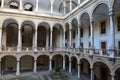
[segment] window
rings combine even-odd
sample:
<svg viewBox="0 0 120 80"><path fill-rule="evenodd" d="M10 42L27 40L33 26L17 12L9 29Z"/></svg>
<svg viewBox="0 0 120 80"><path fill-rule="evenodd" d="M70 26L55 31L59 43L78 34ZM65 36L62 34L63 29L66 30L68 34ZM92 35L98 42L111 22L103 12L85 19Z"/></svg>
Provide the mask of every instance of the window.
<svg viewBox="0 0 120 80"><path fill-rule="evenodd" d="M24 10L28 11L32 11L33 9L33 8L32 4L28 3L25 3L24 8Z"/></svg>
<svg viewBox="0 0 120 80"><path fill-rule="evenodd" d="M81 48L83 48L83 43L80 43Z"/></svg>
<svg viewBox="0 0 120 80"><path fill-rule="evenodd" d="M106 53L106 49L105 51L106 47L106 42L101 42L101 44L102 54L105 55Z"/></svg>
<svg viewBox="0 0 120 80"><path fill-rule="evenodd" d="M120 41L118 41L118 49L120 49Z"/></svg>
<svg viewBox="0 0 120 80"><path fill-rule="evenodd" d="M101 49L106 49L106 42L101 42Z"/></svg>
<svg viewBox="0 0 120 80"><path fill-rule="evenodd" d="M1 5L1 0L0 2L0 7Z"/></svg>
<svg viewBox="0 0 120 80"><path fill-rule="evenodd" d="M118 56L120 56L120 41L118 41L118 50L119 48Z"/></svg>
<svg viewBox="0 0 120 80"><path fill-rule="evenodd" d="M118 24L117 25L117 31L120 31L120 15L117 19Z"/></svg>
<svg viewBox="0 0 120 80"><path fill-rule="evenodd" d="M89 25L89 37L91 34L91 30Z"/></svg>
<svg viewBox="0 0 120 80"><path fill-rule="evenodd" d="M80 33L80 36L83 37L83 28L81 28L80 31L81 35Z"/></svg>
<svg viewBox="0 0 120 80"><path fill-rule="evenodd" d="M10 8L13 9L18 9L19 7L19 3L16 1L11 1L10 4Z"/></svg>
<svg viewBox="0 0 120 80"><path fill-rule="evenodd" d="M101 34L105 34L106 32L106 25L105 21L100 23L101 25Z"/></svg>
<svg viewBox="0 0 120 80"><path fill-rule="evenodd" d="M91 47L91 43L89 41L89 47Z"/></svg>

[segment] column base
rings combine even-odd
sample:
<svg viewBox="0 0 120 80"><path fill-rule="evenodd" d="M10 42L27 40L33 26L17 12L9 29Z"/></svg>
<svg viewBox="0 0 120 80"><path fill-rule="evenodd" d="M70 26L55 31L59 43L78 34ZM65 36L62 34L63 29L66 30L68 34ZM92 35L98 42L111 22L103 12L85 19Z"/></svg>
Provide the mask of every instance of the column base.
<svg viewBox="0 0 120 80"><path fill-rule="evenodd" d="M18 52L22 51L21 50L21 46L18 46L17 49Z"/></svg>
<svg viewBox="0 0 120 80"><path fill-rule="evenodd" d="M34 51L37 52L38 51L37 47L34 47Z"/></svg>
<svg viewBox="0 0 120 80"><path fill-rule="evenodd" d="M90 48L90 55L93 55L94 53L94 47L92 45Z"/></svg>
<svg viewBox="0 0 120 80"><path fill-rule="evenodd" d="M21 74L17 72L16 75L17 76L19 76Z"/></svg>

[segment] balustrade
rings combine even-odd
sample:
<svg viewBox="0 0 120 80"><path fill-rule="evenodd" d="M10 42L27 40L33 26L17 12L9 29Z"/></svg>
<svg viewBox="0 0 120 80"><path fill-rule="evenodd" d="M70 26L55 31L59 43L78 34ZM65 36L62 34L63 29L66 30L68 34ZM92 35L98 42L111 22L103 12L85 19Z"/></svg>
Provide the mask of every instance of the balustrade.
<svg viewBox="0 0 120 80"><path fill-rule="evenodd" d="M88 48L52 48L52 51L64 51L73 53L78 54L79 53L80 54L84 54L82 53L86 54L89 54L90 56L90 50L92 49ZM93 51L93 55L97 55L102 56L110 57L110 53L114 51L111 49L94 49ZM51 51L51 48L47 47L49 48L41 47L35 47L37 48L29 47L22 47L21 52L26 52L24 51L29 52L29 51L32 52L30 51L34 52L45 51ZM17 47L4 47L3 46L2 51L7 52L16 51L17 53ZM115 52L114 57L120 57L120 50L118 49L119 50L115 49L114 52L114 54Z"/></svg>

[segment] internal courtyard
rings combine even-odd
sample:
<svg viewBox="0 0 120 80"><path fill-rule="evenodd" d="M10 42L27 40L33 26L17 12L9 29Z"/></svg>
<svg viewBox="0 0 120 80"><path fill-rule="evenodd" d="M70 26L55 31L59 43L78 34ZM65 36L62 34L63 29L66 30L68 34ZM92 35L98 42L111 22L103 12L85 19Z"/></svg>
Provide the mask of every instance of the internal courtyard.
<svg viewBox="0 0 120 80"><path fill-rule="evenodd" d="M62 80L120 80L120 22L120 0L0 0L0 79L4 78L9 80L9 75L16 77L24 76L24 74L30 73L28 80L30 80L31 74L37 80L44 80L44 76L48 78L47 80L52 80L50 73L51 74L55 73L56 68L60 68L61 74L68 76L68 79L59 79Z"/></svg>

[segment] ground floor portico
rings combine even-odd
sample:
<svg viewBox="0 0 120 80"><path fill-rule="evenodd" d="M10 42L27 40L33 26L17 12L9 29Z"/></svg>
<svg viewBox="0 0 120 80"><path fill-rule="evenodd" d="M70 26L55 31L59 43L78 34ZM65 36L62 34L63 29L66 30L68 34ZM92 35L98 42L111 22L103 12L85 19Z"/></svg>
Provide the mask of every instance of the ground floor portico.
<svg viewBox="0 0 120 80"><path fill-rule="evenodd" d="M49 71L47 72L55 71L56 66L57 67L60 67L61 71L64 71L70 74L74 74L75 75L80 79L85 77L86 78L89 80L99 80L97 79L104 80L119 80L120 69L119 62L118 63L119 59L112 60L108 57L93 55L92 56L88 54L69 52L60 51L56 51L50 52L44 51L42 52L18 52L20 53L13 52L11 53L7 52L1 53L0 58L1 59L0 64L1 65L0 70L1 76L4 76L9 74L13 74L19 76L24 73L33 72L31 73L36 73L36 74L43 71ZM114 62L115 62L117 63L113 65Z"/></svg>

